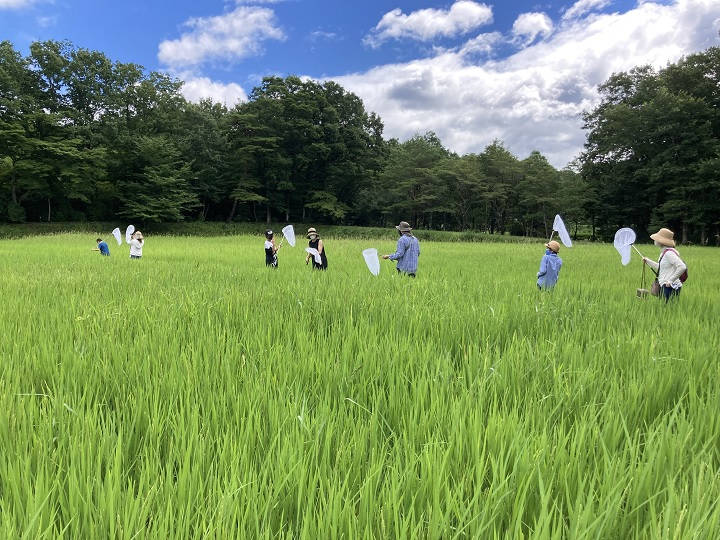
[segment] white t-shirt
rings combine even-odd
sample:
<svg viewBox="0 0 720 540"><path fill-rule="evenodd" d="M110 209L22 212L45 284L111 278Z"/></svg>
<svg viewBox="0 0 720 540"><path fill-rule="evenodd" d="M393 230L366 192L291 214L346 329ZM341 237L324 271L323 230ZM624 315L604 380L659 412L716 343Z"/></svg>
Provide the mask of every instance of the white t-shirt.
<svg viewBox="0 0 720 540"><path fill-rule="evenodd" d="M133 256L141 257L142 255L142 251L143 243L136 239L132 239L130 242L130 255Z"/></svg>
<svg viewBox="0 0 720 540"><path fill-rule="evenodd" d="M273 248L273 245L271 241L266 240L264 244L264 248L266 249L270 249Z"/></svg>

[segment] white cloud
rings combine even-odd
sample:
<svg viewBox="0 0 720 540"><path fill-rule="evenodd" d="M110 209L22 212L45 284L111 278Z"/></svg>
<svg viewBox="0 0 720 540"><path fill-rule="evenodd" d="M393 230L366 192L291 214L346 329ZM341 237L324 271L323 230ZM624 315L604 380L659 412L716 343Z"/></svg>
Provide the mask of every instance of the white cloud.
<svg viewBox="0 0 720 540"><path fill-rule="evenodd" d="M421 9L406 15L398 8L386 13L372 31L363 40L365 44L374 48L378 47L387 40L406 38L422 41L428 41L438 37L452 37L462 35L481 26L492 22L492 8L485 4L469 0L458 0L448 10L434 9Z"/></svg>
<svg viewBox="0 0 720 540"><path fill-rule="evenodd" d="M236 60L262 53L262 42L268 40L285 40L285 35L281 28L277 26L274 13L271 9L251 6L241 6L223 15L190 19L183 24L189 30L178 39L162 41L159 46L158 57L161 62L172 67L199 65L209 60Z"/></svg>
<svg viewBox="0 0 720 540"><path fill-rule="evenodd" d="M17 9L21 8L26 7L34 3L37 0L0 0L0 9Z"/></svg>
<svg viewBox="0 0 720 540"><path fill-rule="evenodd" d="M494 49L497 44L502 41L503 37L500 32L494 32L490 33L484 33L479 35L463 44L459 51L461 55L478 54L484 54L489 55Z"/></svg>
<svg viewBox="0 0 720 540"><path fill-rule="evenodd" d="M58 16L40 16L35 19L39 27L46 28L56 25L58 20Z"/></svg>
<svg viewBox="0 0 720 540"><path fill-rule="evenodd" d="M678 0L672 4L645 2L625 13L600 14L565 22L548 38L531 45L504 59L478 61L463 53L463 48L410 62L380 66L363 73L345 75L334 79L364 100L367 108L380 114L386 126L385 135L404 139L429 130L435 131L449 148L460 153L480 151L495 138L503 139L511 151L524 158L534 149L541 151L556 167L562 167L577 155L585 140L580 114L594 106L598 98L596 87L613 73L648 63L660 68L686 54L718 44L720 25L720 3L716 0Z"/></svg>
<svg viewBox="0 0 720 540"><path fill-rule="evenodd" d="M247 101L247 94L241 86L235 83L224 83L213 81L207 77L200 77L188 75L184 79L181 77L184 82L181 91L185 98L190 101L195 102L209 98L216 102L222 103L229 107L233 107L236 103Z"/></svg>
<svg viewBox="0 0 720 540"><path fill-rule="evenodd" d="M578 18L592 11L602 9L611 3L611 0L579 0L565 11L562 17L563 20L568 20Z"/></svg>
<svg viewBox="0 0 720 540"><path fill-rule="evenodd" d="M537 12L532 12L519 15L513 24L512 31L517 40L527 45L535 41L538 36L544 38L550 35L553 30L553 25L552 21L545 13Z"/></svg>
<svg viewBox="0 0 720 540"><path fill-rule="evenodd" d="M335 32L330 32L319 30L317 30L310 33L308 37L309 40L314 42L316 41L327 40L331 41L342 38Z"/></svg>

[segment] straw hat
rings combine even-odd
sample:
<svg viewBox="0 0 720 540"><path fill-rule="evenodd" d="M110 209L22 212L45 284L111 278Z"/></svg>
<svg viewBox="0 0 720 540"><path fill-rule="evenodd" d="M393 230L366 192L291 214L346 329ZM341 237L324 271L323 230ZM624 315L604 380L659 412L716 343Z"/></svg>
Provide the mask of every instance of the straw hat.
<svg viewBox="0 0 720 540"><path fill-rule="evenodd" d="M556 241L553 240L545 244L545 247L549 249L555 253L558 253L560 248L560 244Z"/></svg>
<svg viewBox="0 0 720 540"><path fill-rule="evenodd" d="M657 233L650 235L650 238L667 247L675 247L674 234L672 231L666 228L661 228Z"/></svg>
<svg viewBox="0 0 720 540"><path fill-rule="evenodd" d="M408 232L412 231L412 229L409 224L408 222L402 221L401 221L398 226L394 227L401 232Z"/></svg>
<svg viewBox="0 0 720 540"><path fill-rule="evenodd" d="M308 229L306 238L311 238L311 235L314 235L318 237L319 239L319 235L317 232L315 228L312 227Z"/></svg>

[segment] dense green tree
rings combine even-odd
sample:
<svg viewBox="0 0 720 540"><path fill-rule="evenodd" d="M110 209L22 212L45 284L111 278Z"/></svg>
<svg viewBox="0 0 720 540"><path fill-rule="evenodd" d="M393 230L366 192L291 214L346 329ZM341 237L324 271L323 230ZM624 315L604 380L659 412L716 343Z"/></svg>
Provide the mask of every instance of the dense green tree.
<svg viewBox="0 0 720 540"><path fill-rule="evenodd" d="M189 180L190 188L200 203L198 217L202 220L208 219L214 206L230 198L232 190L236 187L227 158L229 148L224 125L228 110L223 106L204 99L198 105L188 104L182 116L182 129L177 141L185 162L189 165L190 173Z"/></svg>
<svg viewBox="0 0 720 540"><path fill-rule="evenodd" d="M118 188L122 203L118 215L126 217L141 223L171 221L181 221L186 212L198 206L197 199L189 187L190 166L182 161L180 152L171 139L165 135L141 135L133 138L124 150L133 166L126 174L118 178Z"/></svg>
<svg viewBox="0 0 720 540"><path fill-rule="evenodd" d="M650 227L667 226L680 232L679 239L685 243L691 236L703 242L710 227L716 227L720 208L715 201L720 200L716 179L710 171L720 154L720 124L718 74L720 70L720 54L717 47L683 60L659 72L646 67L614 75L600 88L602 101L595 109L585 115L585 126L588 131L587 147L581 158L582 175L594 189L600 204L593 204L593 218L599 222L601 232L608 239L616 227L630 225L646 236Z"/></svg>
<svg viewBox="0 0 720 540"><path fill-rule="evenodd" d="M520 163L516 157L505 148L501 142L496 140L483 151L479 157L481 168L485 179L482 196L487 207L488 221L487 228L491 234L497 232L503 233L507 231L514 218L513 210L517 203L517 186L522 176Z"/></svg>
<svg viewBox="0 0 720 540"><path fill-rule="evenodd" d="M387 185L390 199L382 211L393 216L394 220L406 219L419 228L424 225L432 226L434 214L442 214L448 210L447 183L443 181L439 173L439 167L450 155L434 133L430 132L422 136L416 136L401 144L395 145L390 151L385 167L380 176L382 182Z"/></svg>
<svg viewBox="0 0 720 540"><path fill-rule="evenodd" d="M533 151L526 159L521 162L522 172L522 178L518 185L518 203L520 218L527 236L535 236L548 237L552 229L552 225L555 212L559 210L557 202L558 180L558 173L539 152Z"/></svg>

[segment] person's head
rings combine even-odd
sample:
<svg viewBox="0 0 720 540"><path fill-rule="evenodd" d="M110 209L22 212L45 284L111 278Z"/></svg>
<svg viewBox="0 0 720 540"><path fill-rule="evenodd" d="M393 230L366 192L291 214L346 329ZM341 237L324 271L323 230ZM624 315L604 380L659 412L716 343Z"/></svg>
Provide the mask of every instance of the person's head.
<svg viewBox="0 0 720 540"><path fill-rule="evenodd" d="M649 236L653 240L656 247L675 247L674 235L673 231L666 228L662 228L656 233Z"/></svg>
<svg viewBox="0 0 720 540"><path fill-rule="evenodd" d="M97 238L96 240L96 244L97 242L98 244L102 242L102 239L101 238Z"/></svg>
<svg viewBox="0 0 720 540"><path fill-rule="evenodd" d="M314 241L315 240L319 238L319 234L317 232L315 228L312 227L308 229L307 234L307 238Z"/></svg>
<svg viewBox="0 0 720 540"><path fill-rule="evenodd" d="M549 250L556 254L559 253L560 248L560 244L556 241L553 240L545 244L545 247Z"/></svg>
<svg viewBox="0 0 720 540"><path fill-rule="evenodd" d="M265 231L265 236L267 240L272 240L274 235L273 231L268 229L268 230Z"/></svg>
<svg viewBox="0 0 720 540"><path fill-rule="evenodd" d="M411 234L412 230L408 222L402 221L401 221L398 226L395 227L400 235L407 234Z"/></svg>
<svg viewBox="0 0 720 540"><path fill-rule="evenodd" d="M140 230L136 230L133 235L135 239L142 243L144 239L141 231Z"/></svg>

